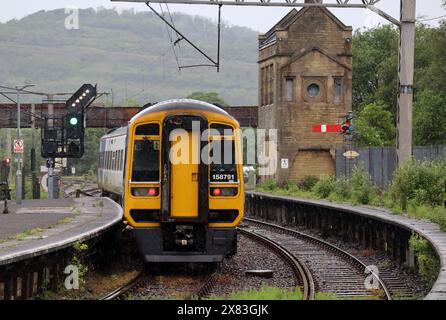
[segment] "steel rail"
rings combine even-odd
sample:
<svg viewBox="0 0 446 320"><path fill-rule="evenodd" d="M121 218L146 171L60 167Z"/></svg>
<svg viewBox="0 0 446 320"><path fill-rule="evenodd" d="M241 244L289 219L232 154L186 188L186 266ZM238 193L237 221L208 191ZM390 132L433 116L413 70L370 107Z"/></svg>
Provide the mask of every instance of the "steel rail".
<svg viewBox="0 0 446 320"><path fill-rule="evenodd" d="M129 291L134 288L139 284L141 283L144 278L144 272L140 272L138 276L123 286L107 294L99 299L100 300L117 300Z"/></svg>
<svg viewBox="0 0 446 320"><path fill-rule="evenodd" d="M315 287L314 280L310 271L305 264L304 264L296 257L284 247L274 241L256 233L248 231L244 229L238 228L238 232L243 235L265 246L280 256L292 269L295 277L302 281L303 289L303 300L314 300L315 296Z"/></svg>
<svg viewBox="0 0 446 320"><path fill-rule="evenodd" d="M270 223L250 218L245 217L244 220L249 223L272 230L277 232L278 231L282 233L298 238L303 239L309 242L313 243L322 247L337 255L342 257L352 265L356 267L363 272L368 270L373 277L377 280L381 288L384 292L385 296L387 300L392 300L391 295L387 287L380 277L361 261L357 258L351 254L344 250L334 245L323 240L295 230L280 226Z"/></svg>

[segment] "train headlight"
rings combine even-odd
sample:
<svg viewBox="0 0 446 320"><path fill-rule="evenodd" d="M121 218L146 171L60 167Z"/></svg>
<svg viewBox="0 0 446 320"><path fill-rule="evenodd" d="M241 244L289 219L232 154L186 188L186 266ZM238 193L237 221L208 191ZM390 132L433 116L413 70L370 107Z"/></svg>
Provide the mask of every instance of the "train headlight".
<svg viewBox="0 0 446 320"><path fill-rule="evenodd" d="M130 189L133 196L144 197L155 197L159 195L159 188L157 187L134 187Z"/></svg>
<svg viewBox="0 0 446 320"><path fill-rule="evenodd" d="M237 195L238 191L238 188L226 187L214 187L216 188L211 188L210 191L211 196L218 197L224 197L233 196Z"/></svg>

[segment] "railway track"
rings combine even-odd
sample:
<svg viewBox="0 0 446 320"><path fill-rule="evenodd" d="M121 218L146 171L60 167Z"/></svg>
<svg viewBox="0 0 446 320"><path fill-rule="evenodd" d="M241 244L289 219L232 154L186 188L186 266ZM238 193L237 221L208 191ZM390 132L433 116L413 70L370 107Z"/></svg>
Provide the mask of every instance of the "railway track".
<svg viewBox="0 0 446 320"><path fill-rule="evenodd" d="M265 222L248 218L244 218L244 224L245 228L239 228L244 234L248 228L250 233L259 235L283 247L295 257L304 263L310 271L313 277L316 291L328 293L334 293L338 297L342 299L355 298L374 299L382 299L391 300L391 295L385 284L378 275L368 266L346 251L324 241L295 230L286 228ZM375 286L366 286L366 281L369 284Z"/></svg>
<svg viewBox="0 0 446 320"><path fill-rule="evenodd" d="M313 300L315 297L315 286L313 278L311 273L309 269L294 255L286 248L277 242L270 239L255 232L240 228L237 231L241 234L261 244L271 250L275 253L283 260L289 265L293 272L294 276L296 280L296 285L300 285L302 289L303 300Z"/></svg>
<svg viewBox="0 0 446 320"><path fill-rule="evenodd" d="M167 281L157 280L155 276L150 275L143 271L137 276L137 277L121 287L103 296L100 300L124 300L130 297L133 298L156 298L160 295L153 295L148 292L152 290L154 291L165 292L169 291L169 284L165 283ZM175 289L184 300L201 299L208 296L216 282L217 272L215 268L213 271L198 280L190 276L190 283L186 284L181 284L179 289ZM177 282L183 282L185 278L183 278ZM141 294L141 292L146 292L149 294ZM167 297L168 298L172 298L172 294Z"/></svg>
<svg viewBox="0 0 446 320"><path fill-rule="evenodd" d="M89 180L77 179L71 179L69 180L62 180L61 185L61 189L63 190L63 194L65 198L76 196L76 197L85 196L89 196L94 197L101 196L101 191L95 182Z"/></svg>

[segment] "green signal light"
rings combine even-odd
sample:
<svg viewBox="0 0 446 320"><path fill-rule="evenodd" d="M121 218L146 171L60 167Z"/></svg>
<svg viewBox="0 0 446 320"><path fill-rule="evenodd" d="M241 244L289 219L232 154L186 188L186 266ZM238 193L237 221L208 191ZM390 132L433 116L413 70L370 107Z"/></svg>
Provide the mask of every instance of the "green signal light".
<svg viewBox="0 0 446 320"><path fill-rule="evenodd" d="M78 124L78 119L75 117L71 117L69 121L70 125L74 126Z"/></svg>

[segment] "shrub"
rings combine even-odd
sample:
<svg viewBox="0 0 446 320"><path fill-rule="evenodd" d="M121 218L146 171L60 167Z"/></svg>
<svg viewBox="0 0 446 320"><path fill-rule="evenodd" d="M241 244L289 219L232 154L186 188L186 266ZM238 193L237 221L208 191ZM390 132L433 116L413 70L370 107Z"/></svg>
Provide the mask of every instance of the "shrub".
<svg viewBox="0 0 446 320"><path fill-rule="evenodd" d="M299 188L300 188L305 191L310 191L315 185L319 180L319 178L315 176L311 176L305 176L298 184Z"/></svg>
<svg viewBox="0 0 446 320"><path fill-rule="evenodd" d="M419 236L414 234L410 240L410 245L413 249L415 253L418 267L418 271L422 279L431 287L437 279L440 268L440 263L434 250L426 240Z"/></svg>
<svg viewBox="0 0 446 320"><path fill-rule="evenodd" d="M258 185L257 189L261 191L275 191L279 189L279 187L277 183L274 179L268 179L263 183L259 185Z"/></svg>
<svg viewBox="0 0 446 320"><path fill-rule="evenodd" d="M352 199L355 203L366 204L370 204L373 198L376 194L376 189L370 176L365 170L362 165L357 167L353 171L351 181L352 195Z"/></svg>
<svg viewBox="0 0 446 320"><path fill-rule="evenodd" d="M296 193L300 190L299 189L296 183L292 182L293 181L288 181L286 185L284 187L287 193L290 194Z"/></svg>
<svg viewBox="0 0 446 320"><path fill-rule="evenodd" d="M419 205L423 204L431 206L435 206L442 205L445 197L444 186L444 181L446 177L446 162L442 161L412 161L407 163L396 171L390 188L390 192L393 200L404 210L407 210L409 200L414 200Z"/></svg>
<svg viewBox="0 0 446 320"><path fill-rule="evenodd" d="M334 193L335 195L335 200L346 200L351 198L352 194L352 190L350 180L344 177L337 179L335 185Z"/></svg>
<svg viewBox="0 0 446 320"><path fill-rule="evenodd" d="M328 198L331 193L335 191L336 185L336 178L333 176L324 176L313 186L312 191L317 197L322 198Z"/></svg>

